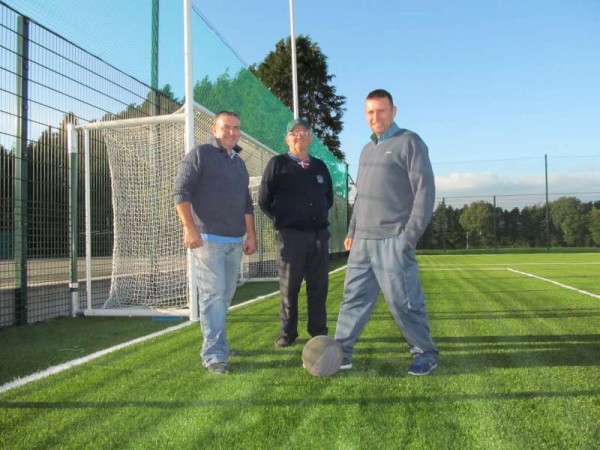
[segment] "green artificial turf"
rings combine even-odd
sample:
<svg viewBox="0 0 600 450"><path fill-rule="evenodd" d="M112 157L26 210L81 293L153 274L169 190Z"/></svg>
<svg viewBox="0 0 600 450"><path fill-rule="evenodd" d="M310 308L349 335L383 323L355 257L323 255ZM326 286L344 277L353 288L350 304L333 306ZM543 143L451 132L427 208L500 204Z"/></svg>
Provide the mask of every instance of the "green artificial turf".
<svg viewBox="0 0 600 450"><path fill-rule="evenodd" d="M306 303L300 299L300 337L296 346L278 349L273 344L278 328L278 300L276 296L230 311L228 331L232 347L239 353L230 359L232 373L223 377L203 371L198 356L200 333L195 325L128 347L88 363L0 394L0 448L196 448L387 449L594 449L600 441L600 335L598 331L600 312L600 254L542 254L538 255L430 255L419 257L433 335L442 356L437 371L429 377L410 377L404 373L409 360L405 344L381 299L357 344L352 369L328 378L311 377L301 366L302 343L306 342ZM343 289L344 270L331 276L328 304L330 328L333 332ZM555 281L563 286L506 270L510 268Z"/></svg>

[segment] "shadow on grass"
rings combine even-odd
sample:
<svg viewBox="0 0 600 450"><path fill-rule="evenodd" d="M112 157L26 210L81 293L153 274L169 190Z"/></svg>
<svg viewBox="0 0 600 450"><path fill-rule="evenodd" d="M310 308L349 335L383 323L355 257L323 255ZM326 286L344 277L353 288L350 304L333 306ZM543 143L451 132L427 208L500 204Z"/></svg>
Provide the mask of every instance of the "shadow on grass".
<svg viewBox="0 0 600 450"><path fill-rule="evenodd" d="M440 364L436 374L443 375L484 372L493 369L557 367L590 367L597 366L600 359L600 334L584 334L582 335L541 335L497 336L472 336L444 337L434 336L434 340L440 352ZM399 335L396 337L370 337L359 340L360 345L354 353L357 368L361 369L361 362L366 363L365 369L377 364L379 354L389 355L392 351L387 345L398 344L398 365L408 360L407 346ZM393 360L388 357L387 362ZM373 362L368 362L369 357Z"/></svg>
<svg viewBox="0 0 600 450"><path fill-rule="evenodd" d="M489 320L514 319L527 319L525 320L553 318L563 319L584 317L587 318L600 316L600 309L577 309L565 308L563 309L541 309L537 310L533 309L497 310L448 311L437 311L429 309L428 316L431 321ZM391 320L391 314L387 311L384 310L380 311L375 311L370 317L369 322L387 322Z"/></svg>
<svg viewBox="0 0 600 450"><path fill-rule="evenodd" d="M46 409L50 410L67 409L127 409L131 408L176 409L186 408L190 409L222 407L226 408L253 407L279 407L288 408L295 405L305 407L310 404L315 406L332 405L351 405L364 406L369 404L382 405L428 403L437 403L442 402L455 403L515 400L592 397L600 395L600 390L596 389L548 392L550 391L531 391L491 393L429 395L380 396L366 397L361 395L354 397L350 395L340 398L329 398L321 396L305 396L295 399L287 397L283 399L261 399L257 398L233 399L213 399L202 401L113 401L99 402L81 401L49 402L45 401L35 402L0 402L0 408L13 409Z"/></svg>
<svg viewBox="0 0 600 450"><path fill-rule="evenodd" d="M428 313L431 320L488 320L511 319L535 319L558 318L596 317L600 316L600 309L579 309L566 308L562 309L545 309L537 310L533 309L521 310L495 310L438 312L432 311Z"/></svg>

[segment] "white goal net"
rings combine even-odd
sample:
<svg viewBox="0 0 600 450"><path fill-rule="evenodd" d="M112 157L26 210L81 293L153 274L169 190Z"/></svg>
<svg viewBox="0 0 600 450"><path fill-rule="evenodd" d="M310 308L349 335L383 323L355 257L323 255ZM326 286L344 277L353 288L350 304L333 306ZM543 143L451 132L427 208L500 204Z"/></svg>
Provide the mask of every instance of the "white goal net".
<svg viewBox="0 0 600 450"><path fill-rule="evenodd" d="M93 142L85 138L86 186L86 197L91 186L89 162L93 157L94 147L104 146L109 161L113 216L112 271L108 295L100 302L91 302L93 283L87 283L87 306L84 314L101 315L122 314L133 315L189 315L187 253L182 242L182 228L176 213L172 197L173 181L185 151L183 114L177 113L169 116L91 123L77 128L98 130ZM251 193L254 201L258 243L258 251L253 255L243 257L240 282L256 279L272 279L277 277L275 246L275 233L271 222L260 210L257 203L260 178L265 165L275 153L245 134L239 144L244 150L240 155L245 161L251 176ZM213 114L197 106L194 118L194 131L196 144L209 140ZM86 204L86 256L88 280L93 280L94 251L91 247L91 236L94 232L89 225L89 204Z"/></svg>

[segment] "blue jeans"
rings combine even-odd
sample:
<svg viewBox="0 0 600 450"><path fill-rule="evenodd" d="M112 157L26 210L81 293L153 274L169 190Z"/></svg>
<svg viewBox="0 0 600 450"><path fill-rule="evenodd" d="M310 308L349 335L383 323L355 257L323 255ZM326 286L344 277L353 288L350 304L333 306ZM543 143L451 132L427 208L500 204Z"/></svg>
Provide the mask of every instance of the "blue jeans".
<svg viewBox="0 0 600 450"><path fill-rule="evenodd" d="M411 356L430 362L437 362L438 352L431 338L428 317L425 305L425 298L418 275L418 267L415 255L415 249L408 246L404 233L385 239L354 239L348 260L344 291L344 299L340 307L336 329L335 339L341 344L344 354L344 364L351 362L354 345L367 323L381 291L383 292L387 305L407 344Z"/></svg>
<svg viewBox="0 0 600 450"><path fill-rule="evenodd" d="M229 243L223 244L204 241L203 246L193 250L198 291L199 312L200 324L203 337L203 343L200 355L205 367L220 362L227 362L229 351L226 329L226 319L232 298L236 290L242 255L242 244L236 243Z"/></svg>

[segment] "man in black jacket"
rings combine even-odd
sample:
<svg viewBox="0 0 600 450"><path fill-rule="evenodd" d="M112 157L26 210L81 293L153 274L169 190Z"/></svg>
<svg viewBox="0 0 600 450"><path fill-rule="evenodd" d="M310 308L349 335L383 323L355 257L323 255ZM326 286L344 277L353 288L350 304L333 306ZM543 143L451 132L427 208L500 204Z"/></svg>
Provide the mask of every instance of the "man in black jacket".
<svg viewBox="0 0 600 450"><path fill-rule="evenodd" d="M303 278L306 282L308 310L308 331L311 336L327 335L326 299L328 288L329 251L328 247L329 233L328 211L333 206L333 194L331 176L324 162L308 154L313 137L308 122L303 119L295 119L288 123L285 140L289 148L287 153L273 157L266 166L262 179L259 197L259 204L264 213L274 221L274 226L277 232L278 264L281 299L280 310L281 328L275 345L280 348L292 345L298 336L298 295Z"/></svg>

